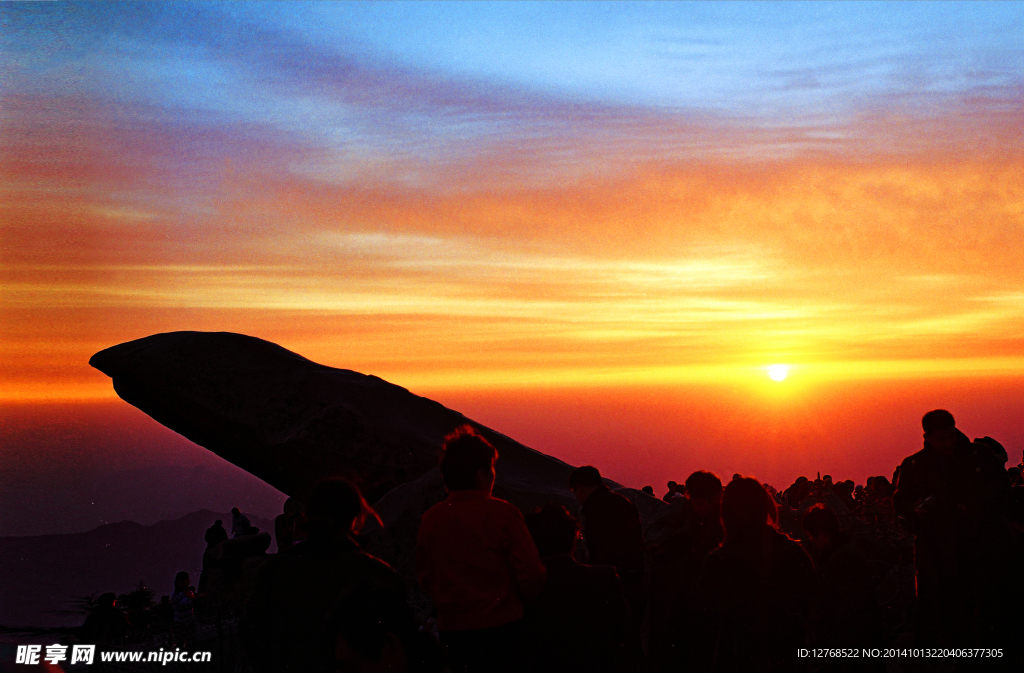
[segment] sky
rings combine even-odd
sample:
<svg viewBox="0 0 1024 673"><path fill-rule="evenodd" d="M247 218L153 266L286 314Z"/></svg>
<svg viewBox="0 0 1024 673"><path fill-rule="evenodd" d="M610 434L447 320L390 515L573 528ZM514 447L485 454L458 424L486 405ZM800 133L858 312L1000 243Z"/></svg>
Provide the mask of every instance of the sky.
<svg viewBox="0 0 1024 673"><path fill-rule="evenodd" d="M591 463L631 487L683 478L694 469L749 473L780 485L820 468L858 480L886 473L920 445L919 417L932 407L950 408L968 435L999 438L1016 464L1024 447L1024 273L1024 3L16 3L0 4L0 450L26 473L3 484L6 500L31 501L31 480L88 456L93 469L219 468L207 453L127 408L87 359L105 347L158 332L187 329L240 332L271 340L320 363L369 373L427 395L529 445L573 463ZM281 504L256 481L231 473L253 501ZM141 433L130 447L117 439L124 423ZM82 527L57 511L46 526ZM783 381L768 378L770 365L789 366Z"/></svg>

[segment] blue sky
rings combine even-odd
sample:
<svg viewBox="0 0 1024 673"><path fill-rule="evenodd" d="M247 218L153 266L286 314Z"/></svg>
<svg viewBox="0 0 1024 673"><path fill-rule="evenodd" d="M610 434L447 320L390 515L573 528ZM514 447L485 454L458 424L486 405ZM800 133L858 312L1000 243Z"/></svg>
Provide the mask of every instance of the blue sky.
<svg viewBox="0 0 1024 673"><path fill-rule="evenodd" d="M433 100L411 97L399 102L412 125L417 114L445 116L463 104L497 124L503 114L523 115L522 107L552 104L619 107L758 120L764 123L843 123L875 105L895 105L916 113L947 105L964 96L1019 90L1024 64L1024 5L1015 3L527 3L315 3L89 3L5 4L0 10L5 22L6 84L19 89L85 89L114 99L217 112L294 127L322 125L328 112L308 109L327 106L350 72L370 73L374 85L343 101L349 109L382 102L394 108L393 90L412 78L434 79ZM345 113L331 110L336 133L345 127ZM364 119L354 131L374 135Z"/></svg>
<svg viewBox="0 0 1024 673"><path fill-rule="evenodd" d="M633 104L744 110L775 106L798 108L830 96L865 96L916 88L945 91L1003 81L1004 76L1020 73L1024 57L1021 5L1014 3L487 3L386 3L322 4L299 8L271 7L271 16L315 42L352 45L384 58L429 69L590 99Z"/></svg>

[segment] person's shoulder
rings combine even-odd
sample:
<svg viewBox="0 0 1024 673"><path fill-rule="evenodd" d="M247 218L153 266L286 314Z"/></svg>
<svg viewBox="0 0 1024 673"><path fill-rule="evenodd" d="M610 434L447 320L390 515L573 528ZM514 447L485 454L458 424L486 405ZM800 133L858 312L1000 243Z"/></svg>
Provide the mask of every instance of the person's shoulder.
<svg viewBox="0 0 1024 673"><path fill-rule="evenodd" d="M457 498L453 500L450 496L428 508L421 516L417 534L418 545L437 535L445 535L455 530L453 526L462 527L460 522L464 520L466 512L466 501ZM474 499L472 505L476 506L478 502Z"/></svg>
<svg viewBox="0 0 1024 673"><path fill-rule="evenodd" d="M421 527L424 523L428 524L446 516L457 505L450 498L446 498L428 508L421 516Z"/></svg>
<svg viewBox="0 0 1024 673"><path fill-rule="evenodd" d="M624 501L632 506L632 501L626 496L621 493L614 490L609 489L608 493L611 497L614 500L620 504Z"/></svg>
<svg viewBox="0 0 1024 673"><path fill-rule="evenodd" d="M505 500L491 496L481 502L481 509L489 521L502 527L507 531L515 529L521 532L526 530L525 518L521 510L513 504Z"/></svg>
<svg viewBox="0 0 1024 673"><path fill-rule="evenodd" d="M783 532L773 529L771 533L774 545L778 551L792 562L796 562L809 567L813 567L813 561L805 548L800 543L793 539Z"/></svg>
<svg viewBox="0 0 1024 673"><path fill-rule="evenodd" d="M297 563L303 566L309 563L318 563L329 562L335 569L344 568L362 575L398 576L392 567L384 561L363 551L354 540L345 539L338 541L322 542L318 545L311 545L306 541L297 544L265 562L262 567L274 564L270 568L275 569ZM303 554L303 547L308 549ZM308 559L302 557L313 557Z"/></svg>
<svg viewBox="0 0 1024 673"><path fill-rule="evenodd" d="M386 589L391 591L405 599L406 595L406 586L400 575L385 561L364 552L360 552L358 562L365 577L371 581L370 583L378 588Z"/></svg>
<svg viewBox="0 0 1024 673"><path fill-rule="evenodd" d="M518 507L507 501L506 500L489 495L482 502L484 506L500 512L522 516L521 512Z"/></svg>
<svg viewBox="0 0 1024 673"><path fill-rule="evenodd" d="M589 504L590 499L594 499L596 504L604 508L609 508L625 510L628 509L636 510L636 506L629 498L622 494L612 490L606 487L596 490L588 501Z"/></svg>
<svg viewBox="0 0 1024 673"><path fill-rule="evenodd" d="M931 451L925 447L906 457L900 464L899 471L901 476L910 473L927 463L931 461Z"/></svg>
<svg viewBox="0 0 1024 673"><path fill-rule="evenodd" d="M612 491L611 493L616 497L616 505L626 511L636 512L638 513L639 511L635 503L628 497L620 493Z"/></svg>
<svg viewBox="0 0 1024 673"><path fill-rule="evenodd" d="M477 497L458 501L458 506L463 508L470 509L479 514L490 516L497 516L501 518L523 520L523 515L519 508L507 501L489 494L480 493ZM444 510L442 507L438 513ZM443 501L440 505L444 505Z"/></svg>
<svg viewBox="0 0 1024 673"><path fill-rule="evenodd" d="M926 447L922 447L922 448L906 457L901 463L901 468L905 465L913 465L930 457L930 450Z"/></svg>

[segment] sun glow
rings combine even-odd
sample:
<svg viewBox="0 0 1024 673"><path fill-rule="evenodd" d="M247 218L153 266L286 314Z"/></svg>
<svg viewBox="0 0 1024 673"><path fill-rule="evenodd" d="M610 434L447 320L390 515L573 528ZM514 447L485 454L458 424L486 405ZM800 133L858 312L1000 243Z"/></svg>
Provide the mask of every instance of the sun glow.
<svg viewBox="0 0 1024 673"><path fill-rule="evenodd" d="M789 365L777 364L768 367L768 374L771 379L778 382L782 381L787 378L790 367Z"/></svg>

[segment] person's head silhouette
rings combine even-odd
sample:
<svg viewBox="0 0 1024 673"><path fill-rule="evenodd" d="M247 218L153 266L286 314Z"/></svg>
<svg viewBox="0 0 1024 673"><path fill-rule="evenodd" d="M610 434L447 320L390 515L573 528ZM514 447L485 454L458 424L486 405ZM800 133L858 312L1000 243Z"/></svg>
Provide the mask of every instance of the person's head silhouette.
<svg viewBox="0 0 1024 673"><path fill-rule="evenodd" d="M740 539L755 535L763 531L766 526L775 524L778 514L775 502L758 481L750 477L734 476L733 480L724 489L722 497L722 521L728 539Z"/></svg>
<svg viewBox="0 0 1024 673"><path fill-rule="evenodd" d="M953 453L959 434L955 426L955 420L951 413L942 409L938 409L926 413L922 419L922 426L926 445L942 454Z"/></svg>
<svg viewBox="0 0 1024 673"><path fill-rule="evenodd" d="M440 468L446 488L449 492L464 490L482 490L490 493L496 478L494 465L498 453L490 442L469 425L463 425L445 437L443 452L440 462Z"/></svg>

